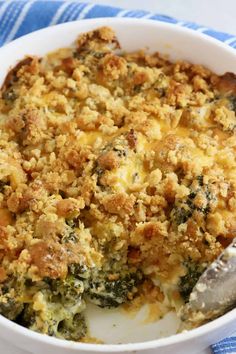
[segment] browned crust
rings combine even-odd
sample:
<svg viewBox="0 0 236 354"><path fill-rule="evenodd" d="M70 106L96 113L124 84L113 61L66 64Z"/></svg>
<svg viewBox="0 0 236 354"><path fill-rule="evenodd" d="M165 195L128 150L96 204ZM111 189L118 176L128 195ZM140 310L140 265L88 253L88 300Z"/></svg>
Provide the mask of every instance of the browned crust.
<svg viewBox="0 0 236 354"><path fill-rule="evenodd" d="M119 159L117 155L114 151L109 151L101 155L98 159L98 163L100 167L104 169L111 170L115 168L119 167Z"/></svg>
<svg viewBox="0 0 236 354"><path fill-rule="evenodd" d="M227 93L232 93L236 94L236 74L235 74L231 72L226 72L225 74L221 76L216 78L216 86L219 90L220 92Z"/></svg>
<svg viewBox="0 0 236 354"><path fill-rule="evenodd" d="M124 193L116 193L118 194L110 195L104 197L103 204L105 210L112 214L123 215L129 215L132 213L134 205L135 200L134 196L130 196Z"/></svg>
<svg viewBox="0 0 236 354"><path fill-rule="evenodd" d="M49 277L53 279L60 278L64 278L67 273L67 255L63 247L57 243L40 241L32 246L30 247L29 251L31 259L31 264L36 266L38 270L39 275L43 278L44 277Z"/></svg>
<svg viewBox="0 0 236 354"><path fill-rule="evenodd" d="M105 26L94 30L80 35L77 41L77 50L79 51L84 50L89 41L96 41L114 44L115 48L120 48L120 45L118 40L114 32L111 28Z"/></svg>
<svg viewBox="0 0 236 354"><path fill-rule="evenodd" d="M12 84L13 82L17 81L17 75L20 69L25 66L29 72L33 73L33 72L35 69L39 59L37 57L33 56L27 56L22 60L17 63L13 68L9 70L2 85L1 90L3 92L7 90Z"/></svg>

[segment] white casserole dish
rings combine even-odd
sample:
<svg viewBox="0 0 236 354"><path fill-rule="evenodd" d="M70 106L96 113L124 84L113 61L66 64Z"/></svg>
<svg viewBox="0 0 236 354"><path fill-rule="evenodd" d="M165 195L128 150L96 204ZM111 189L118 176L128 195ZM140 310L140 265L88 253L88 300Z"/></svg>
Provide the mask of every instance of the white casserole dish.
<svg viewBox="0 0 236 354"><path fill-rule="evenodd" d="M15 41L0 49L0 85L1 85L9 69L26 55L43 55L56 49L70 45L80 33L105 25L111 26L116 32L121 45L124 50L130 51L142 48L148 48L152 51L158 51L169 56L171 60L184 59L194 63L203 64L218 74L222 74L228 71L236 73L236 51L218 41L194 31L169 24L148 20L106 18L107 19L96 19L73 22L52 27L32 33ZM132 320L112 311L101 317L101 310L90 309L90 313L93 320L92 336L101 334L108 343L121 342L125 343L134 342L127 344L87 344L70 342L53 338L30 331L0 316L0 337L10 342L16 346L36 354L48 353L66 354L79 353L137 353L173 353L177 354L196 353L233 332L236 327L236 309L210 323L192 331L159 339L155 339L161 336L174 333L177 324L174 317L169 316L160 322L147 327L139 320ZM113 330L114 322L118 329Z"/></svg>

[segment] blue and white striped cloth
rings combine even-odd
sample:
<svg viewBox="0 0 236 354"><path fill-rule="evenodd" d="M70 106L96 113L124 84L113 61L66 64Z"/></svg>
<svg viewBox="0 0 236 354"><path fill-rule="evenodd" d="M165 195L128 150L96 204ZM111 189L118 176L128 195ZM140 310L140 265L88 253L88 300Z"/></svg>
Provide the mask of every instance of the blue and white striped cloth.
<svg viewBox="0 0 236 354"><path fill-rule="evenodd" d="M141 10L126 10L115 7L100 5L95 5L90 3L82 2L75 0L69 0L65 1L61 0L18 0L12 1L10 0L0 1L0 46L12 40L35 30L60 23L86 18L113 17L123 17L146 18L175 24L193 29L199 31L226 43L235 48L236 48L236 36L230 34L217 31L195 23L184 21L179 21L174 18L160 14L156 14Z"/></svg>
<svg viewBox="0 0 236 354"><path fill-rule="evenodd" d="M130 17L151 19L171 23L196 30L206 34L226 43L236 49L236 36L230 34L217 31L191 22L179 21L171 17L159 14L150 13L146 11L138 10L133 11L109 6L91 4L74 0L70 1L56 0L20 0L14 1L8 0L0 1L0 47L16 38L33 31L49 26L70 21L87 18L110 17ZM236 353L236 336L226 339L212 346L213 354L221 354Z"/></svg>

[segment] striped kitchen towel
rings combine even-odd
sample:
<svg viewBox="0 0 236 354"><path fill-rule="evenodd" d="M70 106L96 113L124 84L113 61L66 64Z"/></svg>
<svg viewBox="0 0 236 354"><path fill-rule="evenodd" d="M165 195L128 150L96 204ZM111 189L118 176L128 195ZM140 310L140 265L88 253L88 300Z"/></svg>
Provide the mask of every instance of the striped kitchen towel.
<svg viewBox="0 0 236 354"><path fill-rule="evenodd" d="M151 19L174 24L190 28L203 33L224 42L236 49L236 36L230 34L217 31L191 22L181 21L171 17L159 14L150 13L146 11L138 10L126 10L119 8L109 6L99 5L77 1L47 0L20 0L14 1L8 0L0 1L0 46L11 41L16 38L28 33L48 26L79 19L105 17L130 17ZM236 336L226 339L212 346L212 349L215 354L236 353Z"/></svg>
<svg viewBox="0 0 236 354"><path fill-rule="evenodd" d="M151 13L141 10L126 10L115 7L100 5L96 5L89 3L72 0L67 1L57 0L18 0L12 1L10 0L0 1L0 46L12 40L30 32L52 25L85 18L114 17L122 17L145 18L175 24L193 29L208 35L226 43L235 48L236 48L236 36L231 34L220 32L195 23L184 21L180 21L174 18L164 15Z"/></svg>

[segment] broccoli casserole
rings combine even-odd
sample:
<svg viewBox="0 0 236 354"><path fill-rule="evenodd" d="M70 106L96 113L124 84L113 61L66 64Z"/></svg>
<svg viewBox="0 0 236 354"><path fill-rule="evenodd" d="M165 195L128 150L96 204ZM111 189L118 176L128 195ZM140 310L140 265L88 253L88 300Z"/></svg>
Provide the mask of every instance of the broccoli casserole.
<svg viewBox="0 0 236 354"><path fill-rule="evenodd" d="M230 73L218 76L201 66L183 62L172 63L157 53L149 54L141 50L134 53L123 53L112 29L104 27L81 35L74 46L59 50L42 58L27 57L9 72L0 93L0 314L30 329L60 338L78 341L90 340L85 315L86 305L91 302L103 308L140 306L144 304L155 304L159 309L160 316L171 310L176 310L187 301L192 288L204 270L233 239L236 229L236 138L236 76Z"/></svg>

